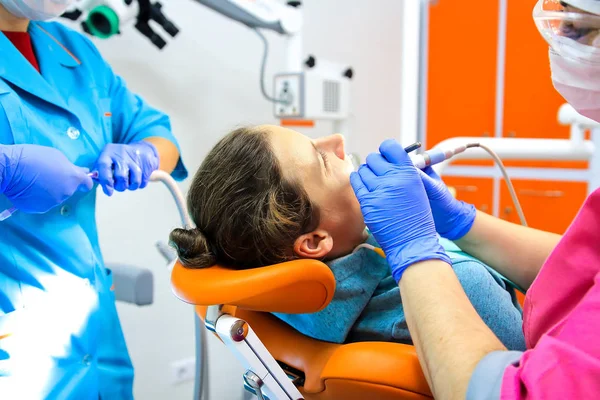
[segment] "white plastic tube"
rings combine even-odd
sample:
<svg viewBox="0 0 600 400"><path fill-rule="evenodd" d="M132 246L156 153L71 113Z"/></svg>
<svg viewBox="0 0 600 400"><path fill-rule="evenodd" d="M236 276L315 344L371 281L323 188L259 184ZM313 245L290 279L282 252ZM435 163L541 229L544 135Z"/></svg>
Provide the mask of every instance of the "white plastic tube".
<svg viewBox="0 0 600 400"><path fill-rule="evenodd" d="M496 154L503 160L541 160L564 161L589 161L593 156L595 149L594 144L588 140L577 142L565 139L536 139L514 138L491 138L469 137L455 137L443 141L434 147L434 149L441 148L441 149L454 148L471 143L480 143L493 149ZM478 160L491 158L489 154L480 148L472 148L467 152L456 155L453 160L461 159ZM433 167L438 174L441 174L451 161L447 160Z"/></svg>
<svg viewBox="0 0 600 400"><path fill-rule="evenodd" d="M168 189L172 195L174 199L179 212L182 223L184 227L188 228L192 228L193 224L188 214L185 199L175 180L167 173L163 171L157 170L151 174L150 180L155 182L159 181L163 183Z"/></svg>

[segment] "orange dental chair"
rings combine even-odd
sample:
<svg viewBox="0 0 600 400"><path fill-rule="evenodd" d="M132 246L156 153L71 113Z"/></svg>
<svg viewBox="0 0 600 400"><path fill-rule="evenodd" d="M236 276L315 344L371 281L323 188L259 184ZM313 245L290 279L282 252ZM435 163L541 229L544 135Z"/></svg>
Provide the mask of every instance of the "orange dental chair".
<svg viewBox="0 0 600 400"><path fill-rule="evenodd" d="M208 330L213 332L237 357L246 368L243 380L244 387L260 399L355 400L416 400L431 399L432 395L420 367L414 347L406 344L382 342L366 342L346 344L337 344L320 341L304 336L269 313L312 313L324 309L334 296L335 279L328 266L316 260L298 260L260 268L245 270L233 270L218 266L202 269L188 269L182 266L164 245L158 247L171 265L171 283L173 291L179 299L196 306L196 313ZM151 177L152 181L162 182L172 194L178 209L183 226L193 226L188 214L183 195L172 178L162 171L155 171ZM195 398L200 399L207 386L197 384L204 380L205 368L201 325L197 327L197 382Z"/></svg>
<svg viewBox="0 0 600 400"><path fill-rule="evenodd" d="M413 346L398 343L368 342L337 344L319 341L302 335L270 313L313 313L325 308L333 297L335 286L334 275L325 264L315 260L297 260L280 264L249 270L232 270L219 266L203 269L188 269L176 262L172 270L171 281L175 295L185 302L196 305L196 312L210 330L234 353L247 369L243 379L245 387L262 399L307 399L311 400L366 399L392 400L405 399L431 399L432 395L422 372Z"/></svg>
<svg viewBox="0 0 600 400"><path fill-rule="evenodd" d="M418 360L415 348L410 345L386 342L368 342L337 344L320 341L303 335L269 313L313 313L324 309L334 296L335 279L328 266L317 260L297 260L260 268L244 270L233 270L218 265L203 269L186 269L173 257L166 255L171 265L171 283L174 294L183 301L195 306L196 313L207 329L215 334L237 357L246 368L243 380L244 387L260 399L355 400L373 399L382 400L425 400L433 397ZM184 226L193 226L186 209L184 197L171 177L161 171L155 171L150 180L163 182L174 197ZM202 338L197 336L197 360L199 364L197 381L203 381L205 370ZM199 385L196 389L195 399L202 398L201 392ZM524 296L520 295L518 300L523 304ZM199 325L196 332L205 333Z"/></svg>

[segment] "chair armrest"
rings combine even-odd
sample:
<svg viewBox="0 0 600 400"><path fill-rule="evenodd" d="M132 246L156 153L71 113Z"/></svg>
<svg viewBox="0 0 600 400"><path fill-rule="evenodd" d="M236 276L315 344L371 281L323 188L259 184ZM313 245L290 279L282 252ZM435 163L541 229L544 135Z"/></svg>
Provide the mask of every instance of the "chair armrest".
<svg viewBox="0 0 600 400"><path fill-rule="evenodd" d="M106 267L112 271L116 300L141 306L150 305L153 303L153 274L149 269L121 264L107 264Z"/></svg>

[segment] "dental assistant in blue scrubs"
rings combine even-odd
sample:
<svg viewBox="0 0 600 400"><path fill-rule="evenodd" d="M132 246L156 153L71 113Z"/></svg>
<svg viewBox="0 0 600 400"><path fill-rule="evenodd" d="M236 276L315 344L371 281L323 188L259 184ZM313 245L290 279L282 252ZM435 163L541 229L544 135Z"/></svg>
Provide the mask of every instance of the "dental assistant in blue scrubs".
<svg viewBox="0 0 600 400"><path fill-rule="evenodd" d="M177 179L186 178L187 172L180 159L180 150L171 130L169 118L129 90L121 78L115 75L93 44L84 36L56 22L42 22L62 14L71 0L0 0L0 167L0 212L15 206L17 212L0 223L0 399L132 399L133 371L116 310L111 274L104 266L98 240L95 216L95 189L99 184L107 196L115 191L136 190L147 186L152 171L159 169L169 172ZM98 171L99 175L94 181L88 176L88 171Z"/></svg>

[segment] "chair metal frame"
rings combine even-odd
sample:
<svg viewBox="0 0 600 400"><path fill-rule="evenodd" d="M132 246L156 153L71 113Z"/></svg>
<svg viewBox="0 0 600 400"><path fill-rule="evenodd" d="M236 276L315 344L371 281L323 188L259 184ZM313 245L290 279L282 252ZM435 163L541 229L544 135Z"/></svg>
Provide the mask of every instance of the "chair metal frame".
<svg viewBox="0 0 600 400"><path fill-rule="evenodd" d="M288 376L279 364L273 357L246 321L221 312L221 306L210 306L207 311L205 326L209 330L215 333L238 359L246 369L243 377L245 389L253 393L260 399L283 399L296 400L304 398L293 383L294 377Z"/></svg>

